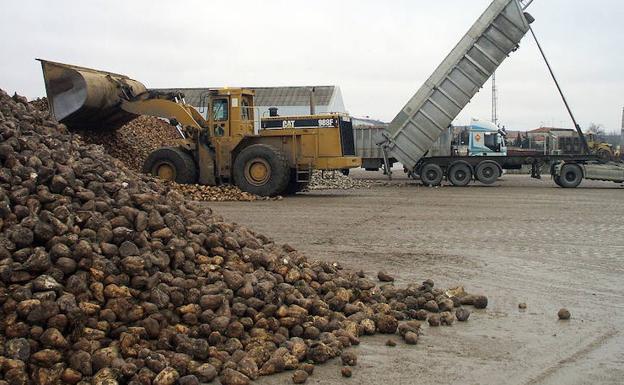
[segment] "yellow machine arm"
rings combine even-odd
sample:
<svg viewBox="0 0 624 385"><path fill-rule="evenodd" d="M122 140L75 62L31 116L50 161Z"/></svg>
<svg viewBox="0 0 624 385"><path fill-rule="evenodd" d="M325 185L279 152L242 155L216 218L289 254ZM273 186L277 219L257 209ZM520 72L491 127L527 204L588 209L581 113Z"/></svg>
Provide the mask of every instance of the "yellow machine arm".
<svg viewBox="0 0 624 385"><path fill-rule="evenodd" d="M170 100L162 99L144 99L146 100L127 101L123 101L120 107L125 111L137 115L147 115L171 120L175 119L184 127L192 127L199 130L207 126L205 121L202 116L198 114L194 114L195 109Z"/></svg>

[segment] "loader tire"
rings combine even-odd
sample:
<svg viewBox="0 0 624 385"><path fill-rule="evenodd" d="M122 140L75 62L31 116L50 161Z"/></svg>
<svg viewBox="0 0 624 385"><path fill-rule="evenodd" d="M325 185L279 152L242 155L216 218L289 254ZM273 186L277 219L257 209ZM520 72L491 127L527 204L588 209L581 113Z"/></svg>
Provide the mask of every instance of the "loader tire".
<svg viewBox="0 0 624 385"><path fill-rule="evenodd" d="M602 161L607 162L611 161L613 158L612 153L608 150L604 149L600 149L597 153L597 155Z"/></svg>
<svg viewBox="0 0 624 385"><path fill-rule="evenodd" d="M197 182L197 167L191 155L182 149L175 147L163 147L152 152L148 157L143 166L143 172L162 179L175 182L179 184L193 184Z"/></svg>
<svg viewBox="0 0 624 385"><path fill-rule="evenodd" d="M500 176L500 170L498 164L492 161L483 161L477 165L475 172L477 180L486 185L490 185L496 182Z"/></svg>
<svg viewBox="0 0 624 385"><path fill-rule="evenodd" d="M561 169L559 180L560 186L564 188L575 188L579 186L583 179L583 174L582 169L578 165L574 164L565 164Z"/></svg>
<svg viewBox="0 0 624 385"><path fill-rule="evenodd" d="M234 183L242 190L260 196L274 196L284 193L288 187L290 180L290 169L288 160L280 151L268 145L260 144L256 144L248 147L242 150L235 159L233 167L233 175Z"/></svg>
<svg viewBox="0 0 624 385"><path fill-rule="evenodd" d="M420 177L421 181L424 185L428 187L432 187L439 186L443 179L444 173L442 169L439 165L432 163L428 163L423 166L420 172Z"/></svg>
<svg viewBox="0 0 624 385"><path fill-rule="evenodd" d="M463 187L468 185L472 179L472 171L470 167L467 163L463 162L458 162L450 167L448 174L448 179L454 186Z"/></svg>

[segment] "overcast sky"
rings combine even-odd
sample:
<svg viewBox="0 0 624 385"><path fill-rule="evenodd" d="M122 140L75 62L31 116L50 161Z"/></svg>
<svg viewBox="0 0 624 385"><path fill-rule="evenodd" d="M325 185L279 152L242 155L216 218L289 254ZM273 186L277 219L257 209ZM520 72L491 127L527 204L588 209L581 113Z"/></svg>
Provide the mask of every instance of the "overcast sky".
<svg viewBox="0 0 624 385"><path fill-rule="evenodd" d="M122 73L141 81L150 87L339 85L347 108L352 115L391 120L488 5L491 0L389 0L384 2L364 0L239 0L235 1L75 0L3 1L0 16L0 88L32 97L44 96L44 86L37 57ZM533 25L560 79L580 123L585 127L592 122L603 124L608 131L619 131L624 103L624 2L620 0L536 0L529 10L537 20ZM498 72L500 120L510 129L530 129L542 126L572 126L533 41L528 35L521 44L521 49L504 62ZM488 83L456 120L457 124L468 123L471 117L489 119L491 112L491 91Z"/></svg>

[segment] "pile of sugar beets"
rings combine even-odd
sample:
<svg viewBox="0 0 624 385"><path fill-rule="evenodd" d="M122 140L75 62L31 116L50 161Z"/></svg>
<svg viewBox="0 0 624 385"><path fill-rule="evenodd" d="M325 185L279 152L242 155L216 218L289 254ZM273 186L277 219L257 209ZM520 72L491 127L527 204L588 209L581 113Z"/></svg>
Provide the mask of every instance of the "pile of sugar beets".
<svg viewBox="0 0 624 385"><path fill-rule="evenodd" d="M399 289L389 282L380 287L375 281L331 263L310 261L287 245L278 246L268 238L239 225L227 224L202 204L184 199L178 192L150 178L132 172L97 146L84 144L44 112L31 107L24 98L0 92L0 384L121 384L190 385L217 380L226 385L245 384L262 376L293 369L293 382L304 383L316 365L341 355L345 365L357 362L353 354L343 350L359 343L360 336L378 333L399 334L409 343L417 343L421 321L428 320L431 325L452 324L455 319L467 320L469 313L461 304L486 307L487 298L470 295L449 299L429 281ZM392 281L392 277L380 273L380 281Z"/></svg>

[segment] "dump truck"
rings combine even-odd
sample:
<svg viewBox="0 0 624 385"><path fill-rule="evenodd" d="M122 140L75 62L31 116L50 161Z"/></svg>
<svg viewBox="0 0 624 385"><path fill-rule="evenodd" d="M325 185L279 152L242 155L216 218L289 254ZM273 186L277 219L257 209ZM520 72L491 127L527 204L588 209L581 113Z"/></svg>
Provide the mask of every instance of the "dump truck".
<svg viewBox="0 0 624 385"><path fill-rule="evenodd" d="M378 144L386 166L392 159L401 163L410 175L419 175L422 182L428 186L439 185L445 178L456 186L465 186L474 180L490 185L499 178L504 169L516 169L530 164L533 178L541 178L542 173L549 173L559 186L569 188L577 187L583 179L603 180L624 183L624 164L611 162L591 153L587 141L575 119L549 63L531 28L534 18L525 11L533 0L494 0L450 53L381 134L384 139ZM555 155L546 154L542 155L508 154L504 156L463 156L455 154L448 156L430 156L438 137L447 131L451 123L507 57L519 48L519 43L530 30L534 37L573 121L583 146L583 152L579 154ZM359 131L355 136L367 134Z"/></svg>
<svg viewBox="0 0 624 385"><path fill-rule="evenodd" d="M180 134L180 142L173 146L157 149L146 160L143 171L163 179L183 184L199 183L204 185L233 184L245 191L262 196L272 196L297 192L303 189L310 180L313 170L338 170L359 167L362 161L355 154L350 116L336 113L308 116L273 117L262 118L259 131L255 133L254 91L238 88L225 88L211 91L206 100L209 112L205 118L193 107L186 103L182 94L150 91L143 84L124 75L39 59L42 66L47 95L51 110L57 120L72 129L113 130L142 114L165 119L175 126Z"/></svg>
<svg viewBox="0 0 624 385"><path fill-rule="evenodd" d="M506 133L493 124L473 119L471 125L462 128L450 126L444 131L440 135L425 154L423 158L434 157L469 156L473 157L496 156L508 156L506 137ZM353 127L356 155L362 158L362 167L367 171L378 171L382 169L384 174L388 174L387 170L391 170L394 165L398 160L392 157L384 157L384 150L380 145L384 144L387 124L379 124L377 125L357 125ZM460 145L461 137L466 144ZM463 129L459 134L455 131L459 129ZM410 170L404 169L407 173L411 175Z"/></svg>

